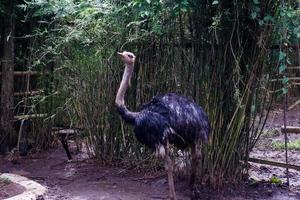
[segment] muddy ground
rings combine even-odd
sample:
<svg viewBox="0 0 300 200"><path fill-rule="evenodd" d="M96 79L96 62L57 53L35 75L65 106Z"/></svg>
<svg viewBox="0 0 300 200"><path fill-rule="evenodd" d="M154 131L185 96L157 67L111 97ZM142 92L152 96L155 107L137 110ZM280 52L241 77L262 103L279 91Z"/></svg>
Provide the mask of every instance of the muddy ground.
<svg viewBox="0 0 300 200"><path fill-rule="evenodd" d="M72 161L68 163L64 150L60 147L42 153L33 155L29 158L21 158L14 163L1 159L0 172L7 172L14 173L25 176L38 182L48 187L49 191L44 199L53 199L57 200L61 199L70 200L68 199L79 200L113 199L131 200L134 199L167 199L167 187L164 175L160 172L156 174L152 174L148 175L137 171L127 170L122 168L108 167L103 166L95 160L86 158L81 155L76 155ZM188 199L189 194L183 183L179 183L177 187L179 199Z"/></svg>
<svg viewBox="0 0 300 200"><path fill-rule="evenodd" d="M139 171L135 169L129 169L118 167L112 167L104 166L95 160L89 158L83 153L75 155L73 161L68 162L64 150L59 146L46 152L39 153L21 158L14 162L9 161L5 158L0 158L0 173L7 172L23 175L40 183L48 187L48 192L44 198L50 200L118 200L167 199L167 183L163 172L155 172L147 173ZM285 183L285 170L277 167L263 166L251 163L251 168L250 173L252 178L267 181L261 183L240 185L235 187L231 186L226 187L226 189L217 191L206 187L198 185L196 189L196 199L226 199L231 200L254 199L285 200L289 199L293 200L300 199L300 172L296 171L290 170L290 189L268 183L273 174ZM284 161L284 151L272 148L271 142L274 140L283 140L283 135L275 130L276 134L265 134L250 155L253 157L280 161ZM190 192L187 180L176 178L176 188L178 199L190 199ZM282 114L280 110L272 113L268 122L266 128L272 130L280 127L282 122L281 118ZM289 125L299 125L300 108L296 111L289 114ZM299 165L300 155L300 151L289 151L289 162ZM292 134L288 137L292 139L299 138L299 135ZM72 148L72 152L75 153L75 148Z"/></svg>
<svg viewBox="0 0 300 200"><path fill-rule="evenodd" d="M127 170L122 168L108 167L103 166L95 160L84 158L78 155L70 162L67 161L64 150L60 147L46 152L32 155L30 158L21 158L16 162L11 162L1 158L0 172L9 172L25 176L38 182L47 187L49 191L44 198L50 200L130 200L167 199L167 183L163 172L159 172L148 174L134 170ZM239 186L239 188L230 187L225 190L216 191L202 186L197 186L197 197L194 199L226 199L230 200L251 199L291 199L293 200L300 199L300 195L296 193L274 185L263 183L251 186L247 185ZM190 192L187 180L183 180L176 178L176 188L178 199L190 199Z"/></svg>
<svg viewBox="0 0 300 200"><path fill-rule="evenodd" d="M273 143L279 143L284 144L285 138L284 133L281 132L281 126L283 126L283 112L281 109L277 109L271 112L266 124L265 130L260 139L251 153L251 157L281 162L285 164L285 153L284 149L278 148ZM251 163L252 167L250 173L253 177L257 179L269 181L274 176L279 179L286 184L286 170L282 168L269 166L265 165L255 164ZM286 115L287 121L286 119L287 126L300 126L300 106L292 110L288 111ZM292 190L300 193L300 172L295 170L289 170L290 187ZM288 163L300 166L300 144L298 149L288 149ZM289 143L290 142L300 140L300 134L292 133L287 133Z"/></svg>

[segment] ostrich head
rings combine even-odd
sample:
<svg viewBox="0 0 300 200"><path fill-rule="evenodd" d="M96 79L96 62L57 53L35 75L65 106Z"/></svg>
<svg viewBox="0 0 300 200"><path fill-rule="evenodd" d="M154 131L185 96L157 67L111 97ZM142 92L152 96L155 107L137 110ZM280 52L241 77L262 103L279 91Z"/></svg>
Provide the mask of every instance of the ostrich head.
<svg viewBox="0 0 300 200"><path fill-rule="evenodd" d="M125 51L121 52L123 53L118 52L118 54L121 58L125 65L125 68L120 86L117 93L115 102L118 107L125 106L124 98L127 87L130 85L130 80L134 70L135 55L133 53Z"/></svg>
<svg viewBox="0 0 300 200"><path fill-rule="evenodd" d="M122 60L125 64L125 65L129 66L133 66L135 61L135 55L133 53L125 51L121 52L123 53L118 52L118 55L120 55Z"/></svg>

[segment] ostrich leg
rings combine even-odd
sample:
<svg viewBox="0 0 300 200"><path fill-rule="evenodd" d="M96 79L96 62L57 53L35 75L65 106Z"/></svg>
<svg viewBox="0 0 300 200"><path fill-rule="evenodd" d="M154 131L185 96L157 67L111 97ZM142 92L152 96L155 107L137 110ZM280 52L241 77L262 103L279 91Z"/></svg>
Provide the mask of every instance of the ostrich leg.
<svg viewBox="0 0 300 200"><path fill-rule="evenodd" d="M199 144L196 143L191 146L191 168L190 185L192 190L195 183L197 172L197 168L199 163L200 153L198 148L197 148Z"/></svg>
<svg viewBox="0 0 300 200"><path fill-rule="evenodd" d="M173 172L173 163L170 157L169 141L167 140L166 148L165 163L165 168L167 172L168 180L169 194L169 198L172 200L176 200L176 196L174 183Z"/></svg>

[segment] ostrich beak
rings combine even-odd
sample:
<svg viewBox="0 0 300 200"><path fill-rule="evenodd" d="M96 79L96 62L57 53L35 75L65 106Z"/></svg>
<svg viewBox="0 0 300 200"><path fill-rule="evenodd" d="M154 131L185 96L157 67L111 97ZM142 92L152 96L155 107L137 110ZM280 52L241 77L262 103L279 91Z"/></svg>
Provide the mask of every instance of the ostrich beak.
<svg viewBox="0 0 300 200"><path fill-rule="evenodd" d="M124 56L123 53L119 52L116 53L122 57Z"/></svg>
<svg viewBox="0 0 300 200"><path fill-rule="evenodd" d="M125 57L124 53L118 52L117 53L120 57L123 62L125 58Z"/></svg>

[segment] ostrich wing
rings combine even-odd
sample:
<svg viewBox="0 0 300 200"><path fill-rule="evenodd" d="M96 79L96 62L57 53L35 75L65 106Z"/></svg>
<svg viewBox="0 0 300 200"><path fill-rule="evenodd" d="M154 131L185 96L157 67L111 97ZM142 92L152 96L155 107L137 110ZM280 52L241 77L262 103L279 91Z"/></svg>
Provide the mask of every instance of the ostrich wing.
<svg viewBox="0 0 300 200"><path fill-rule="evenodd" d="M140 142L145 145L154 150L158 144L165 144L165 140L169 133L169 130L170 126L166 118L158 113L146 110L142 110L139 114L135 121L135 127L134 129L135 135L139 142Z"/></svg>
<svg viewBox="0 0 300 200"><path fill-rule="evenodd" d="M164 120L166 125L171 128L173 134L168 135L170 142L179 148L184 149L188 144L193 143L198 140L202 140L203 142L207 142L210 132L210 126L207 114L205 113L203 109L199 106L192 100L180 95L173 93L168 94L154 97L150 102L142 106L142 111L146 111L150 112L155 113L160 116L159 119Z"/></svg>

